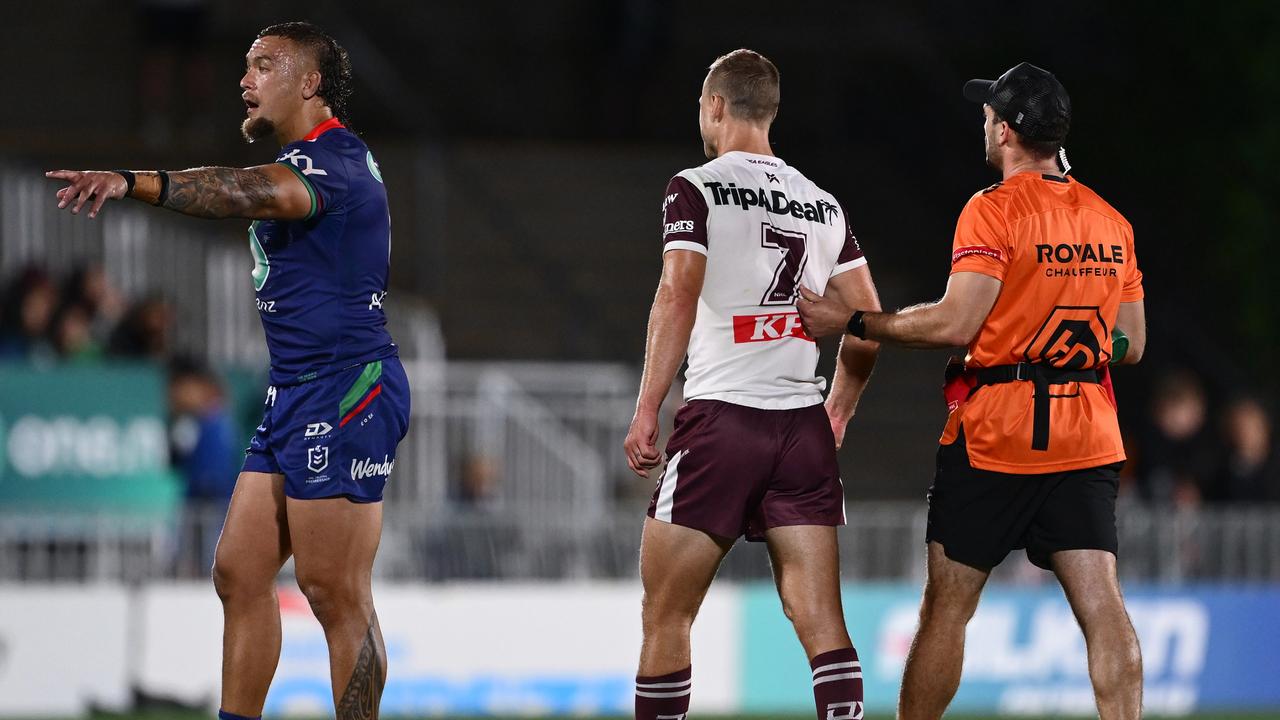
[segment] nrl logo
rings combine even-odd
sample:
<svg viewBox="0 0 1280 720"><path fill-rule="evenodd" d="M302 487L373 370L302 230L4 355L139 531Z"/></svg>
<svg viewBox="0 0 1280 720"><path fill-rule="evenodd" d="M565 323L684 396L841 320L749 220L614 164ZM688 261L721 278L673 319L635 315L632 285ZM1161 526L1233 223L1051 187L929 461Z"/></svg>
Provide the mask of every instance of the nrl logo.
<svg viewBox="0 0 1280 720"><path fill-rule="evenodd" d="M308 449L308 460L307 469L315 473L319 473L325 470L328 464L329 450L327 446L316 446Z"/></svg>

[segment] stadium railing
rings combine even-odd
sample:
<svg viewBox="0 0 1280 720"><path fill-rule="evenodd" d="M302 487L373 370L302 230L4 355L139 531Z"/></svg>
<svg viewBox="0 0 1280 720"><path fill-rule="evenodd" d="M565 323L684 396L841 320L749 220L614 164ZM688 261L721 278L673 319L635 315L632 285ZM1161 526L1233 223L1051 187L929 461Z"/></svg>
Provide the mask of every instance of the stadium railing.
<svg viewBox="0 0 1280 720"><path fill-rule="evenodd" d="M446 501L432 508L389 504L376 574L380 579L402 581L615 579L636 577L643 505L582 514L561 512L561 505L530 504L519 508L483 509ZM74 514L0 511L0 582L131 582L207 577L225 506L187 506L167 520L141 519L118 513ZM1280 582L1280 510L1217 509L1173 512L1152 508L1128 507L1119 514L1121 534L1120 572L1124 580L1177 584L1201 581ZM847 580L922 580L924 509L916 502L859 503L840 535L842 572ZM734 580L758 580L770 577L767 556L759 545L740 543L727 559L719 576ZM995 579L1014 584L1040 584L1050 579L1015 553L995 571Z"/></svg>

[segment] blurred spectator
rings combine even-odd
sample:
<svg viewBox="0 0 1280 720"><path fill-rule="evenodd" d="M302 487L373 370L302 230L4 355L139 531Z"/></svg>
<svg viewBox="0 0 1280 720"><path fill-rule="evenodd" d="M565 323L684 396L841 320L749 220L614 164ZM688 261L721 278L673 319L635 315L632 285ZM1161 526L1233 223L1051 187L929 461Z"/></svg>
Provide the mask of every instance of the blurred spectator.
<svg viewBox="0 0 1280 720"><path fill-rule="evenodd" d="M111 354L124 357L162 361L167 359L170 347L170 328L173 317L172 309L164 300L154 296L139 301L132 306L112 335L108 349Z"/></svg>
<svg viewBox="0 0 1280 720"><path fill-rule="evenodd" d="M73 271L64 284L62 299L64 303L80 305L88 315L90 326L90 333L94 341L100 346L106 344L114 327L118 324L124 308L124 300L121 294L110 282L100 264L93 263L79 266Z"/></svg>
<svg viewBox="0 0 1280 720"><path fill-rule="evenodd" d="M518 524L494 507L500 476L499 463L479 451L469 453L461 458L456 485L450 488L452 522L442 526L432 524L420 539L416 554L421 559L423 575L432 580L471 579L494 579L503 577L503 562L522 547Z"/></svg>
<svg viewBox="0 0 1280 720"><path fill-rule="evenodd" d="M180 359L171 363L168 388L170 412L170 442L172 462L184 481L187 506L179 544L180 572L189 576L204 576L212 566L213 554L238 473L240 449L230 409L220 382L210 369L195 361Z"/></svg>
<svg viewBox="0 0 1280 720"><path fill-rule="evenodd" d="M1206 500L1249 503L1274 502L1280 500L1280 464L1273 437L1271 420L1261 402L1252 397L1242 397L1231 403L1223 413L1222 428L1224 443L1216 472L1205 494Z"/></svg>
<svg viewBox="0 0 1280 720"><path fill-rule="evenodd" d="M1191 506L1199 504L1202 488L1212 473L1213 461L1212 439L1206 427L1207 403L1203 388L1198 378L1187 370L1177 370L1167 374L1157 383L1150 416L1141 429L1138 438L1137 489L1141 499L1155 503Z"/></svg>
<svg viewBox="0 0 1280 720"><path fill-rule="evenodd" d="M101 358L101 346L92 338L90 314L82 304L65 302L58 311L52 324L52 341L59 357L64 361L78 363L95 362Z"/></svg>
<svg viewBox="0 0 1280 720"><path fill-rule="evenodd" d="M36 361L53 359L54 351L50 338L54 311L59 302L57 290L50 278L43 270L35 267L28 267L18 274L4 295L0 319L0 358Z"/></svg>
<svg viewBox="0 0 1280 720"><path fill-rule="evenodd" d="M499 474L498 463L488 456L475 452L463 459L457 491L457 499L460 504L472 507L483 507L492 503L496 495Z"/></svg>

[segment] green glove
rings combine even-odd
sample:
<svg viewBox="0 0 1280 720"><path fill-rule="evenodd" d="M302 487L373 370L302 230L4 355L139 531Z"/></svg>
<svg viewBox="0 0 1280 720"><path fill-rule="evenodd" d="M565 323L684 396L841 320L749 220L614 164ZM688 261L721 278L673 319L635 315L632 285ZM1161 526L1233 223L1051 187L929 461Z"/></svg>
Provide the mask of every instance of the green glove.
<svg viewBox="0 0 1280 720"><path fill-rule="evenodd" d="M1129 348L1129 338L1125 333L1117 328L1113 330L1112 336L1113 344L1113 352L1109 365L1116 365L1120 363L1126 355Z"/></svg>

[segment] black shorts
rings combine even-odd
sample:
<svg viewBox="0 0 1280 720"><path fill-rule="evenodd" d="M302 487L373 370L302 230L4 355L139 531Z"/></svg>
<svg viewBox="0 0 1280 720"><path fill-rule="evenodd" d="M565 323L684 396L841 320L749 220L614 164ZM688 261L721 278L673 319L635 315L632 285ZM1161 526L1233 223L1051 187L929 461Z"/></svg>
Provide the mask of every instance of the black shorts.
<svg viewBox="0 0 1280 720"><path fill-rule="evenodd" d="M1115 514L1119 472L1123 462L1096 467L1045 474L1009 474L978 469L970 465L963 429L953 444L939 447L935 479L928 493L929 508L926 540L940 543L949 559L983 570L995 568L1012 550L1025 548L1030 561L1041 568L1050 569L1050 555L1061 550L1096 549L1116 554L1118 547Z"/></svg>

